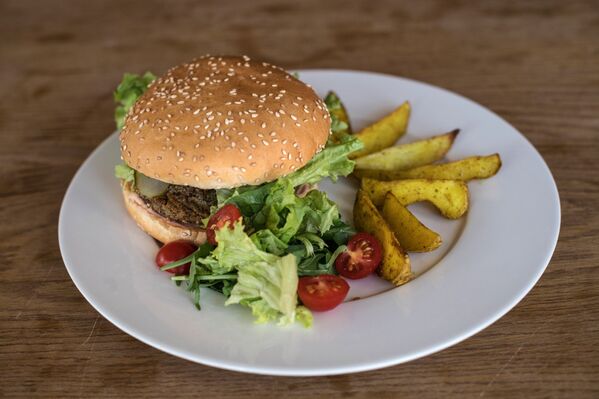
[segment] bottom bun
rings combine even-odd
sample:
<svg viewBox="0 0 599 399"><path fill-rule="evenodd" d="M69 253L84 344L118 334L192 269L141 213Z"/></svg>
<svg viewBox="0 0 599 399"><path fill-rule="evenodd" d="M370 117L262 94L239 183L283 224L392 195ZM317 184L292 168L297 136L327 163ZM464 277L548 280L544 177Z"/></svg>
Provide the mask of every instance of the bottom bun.
<svg viewBox="0 0 599 399"><path fill-rule="evenodd" d="M144 203L137 193L131 191L129 184L122 184L123 193L126 209L141 229L154 238L163 243L166 243L177 240L185 240L194 242L197 246L203 244L206 240L206 234L204 229L186 226L169 220L155 212Z"/></svg>

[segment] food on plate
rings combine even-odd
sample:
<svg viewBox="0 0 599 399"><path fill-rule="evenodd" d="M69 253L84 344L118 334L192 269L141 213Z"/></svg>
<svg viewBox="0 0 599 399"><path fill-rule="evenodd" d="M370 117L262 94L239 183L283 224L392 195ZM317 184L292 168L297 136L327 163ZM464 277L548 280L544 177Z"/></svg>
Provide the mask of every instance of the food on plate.
<svg viewBox="0 0 599 399"><path fill-rule="evenodd" d="M379 170L369 169L355 170L354 175L359 178L367 177L379 180L421 179L454 180L459 180L468 181L474 179L486 179L496 174L501 166L501 160L499 154L495 154L487 156L479 156L471 157L456 161L441 164L427 165L405 170Z"/></svg>
<svg viewBox="0 0 599 399"><path fill-rule="evenodd" d="M122 128L126 114L140 96L144 93L147 88L156 78L156 76L150 72L146 72L144 75L140 76L133 74L125 74L122 81L119 85L114 93L114 100L119 104L115 110L115 121L118 129Z"/></svg>
<svg viewBox="0 0 599 399"><path fill-rule="evenodd" d="M189 241L181 240L172 241L162 246L157 253L155 260L157 266L161 268L167 265L185 258L192 254L199 248ZM178 275L186 275L189 273L191 262L187 262L179 266L170 268L166 271Z"/></svg>
<svg viewBox="0 0 599 399"><path fill-rule="evenodd" d="M411 109L408 101L380 120L353 135L348 112L337 94L329 91L324 100L295 76L278 67L246 57L205 56L174 67L158 78L150 72L140 76L127 73L113 96L118 104L115 115L120 141L121 164L115 167L115 176L120 179L126 209L141 229L164 244L157 252L155 262L159 269L174 274L170 279L186 288L199 310L202 290L209 288L226 296L225 305L238 304L249 308L258 323L276 321L280 326L298 322L307 327L313 323L312 311L329 311L344 301L350 289L347 280L363 279L374 272L398 287L413 278L408 251L420 252L433 250L441 244L441 237L425 226L405 207L413 202L430 201L447 218L456 219L468 211L467 179L492 177L502 165L498 154L430 166L445 156L459 131L391 148L406 131ZM362 181L354 205L354 228L342 220L338 206L316 187L319 181L347 176L352 173Z"/></svg>
<svg viewBox="0 0 599 399"><path fill-rule="evenodd" d="M415 179L388 181L381 181L367 178L361 179L361 188L366 191L376 206L382 206L387 192L392 192L402 205L408 205L416 202L427 201L433 204L440 211L442 215L450 219L456 219L461 217L468 209L468 189L466 183L462 181L450 180L437 180Z"/></svg>
<svg viewBox="0 0 599 399"><path fill-rule="evenodd" d="M324 100L331 117L331 132L332 130L334 140L340 140L344 135L353 134L349 118L349 116L345 107L336 93L332 91L329 91Z"/></svg>
<svg viewBox="0 0 599 399"><path fill-rule="evenodd" d="M312 311L328 311L338 306L345 298L349 290L349 284L343 279L335 275L326 274L316 276L300 277L298 285L298 295L305 306Z"/></svg>
<svg viewBox="0 0 599 399"><path fill-rule="evenodd" d="M353 236L349 241L347 245L347 250L343 252L336 258L335 265L336 270L341 276L352 279L361 279L373 273L378 267L382 259L382 249L378 240L372 234L361 232Z"/></svg>
<svg viewBox="0 0 599 399"><path fill-rule="evenodd" d="M409 252L429 252L441 246L442 240L439 234L433 231L420 222L390 191L386 193L382 210L382 216L388 224L403 248Z"/></svg>
<svg viewBox="0 0 599 399"><path fill-rule="evenodd" d="M352 173L354 163L347 156L363 147L359 140L347 134L336 142L330 141L331 119L325 103L310 87L277 66L243 57L222 57L206 56L170 69L166 74L153 80L153 75L126 75L115 96L120 105L116 112L117 126L122 126L119 137L122 163L114 169L121 182L127 210L142 229L162 243L184 240L199 248L187 256L162 266L162 270L175 271L174 281L184 282L199 307L201 289L209 287L227 296L226 305L239 304L249 307L258 322L277 321L284 325L297 321L308 326L312 320L309 310L297 301L298 277L336 273L334 263L355 231L341 219L338 208L316 185L323 178L335 179Z"/></svg>
<svg viewBox="0 0 599 399"><path fill-rule="evenodd" d="M207 242L214 246L218 245L216 238L216 230L220 229L226 226L232 228L234 222L242 219L242 215L240 210L235 205L231 204L226 204L220 208L217 212L212 215L208 221L207 226Z"/></svg>
<svg viewBox="0 0 599 399"><path fill-rule="evenodd" d="M392 171L409 169L420 166L430 164L443 158L451 147L459 132L459 128L448 133L417 141L388 148L382 150L360 158L356 159L355 174L358 176L371 177L365 169Z"/></svg>
<svg viewBox="0 0 599 399"><path fill-rule="evenodd" d="M355 159L381 150L394 145L397 140L404 135L406 131L411 110L409 102L405 102L391 113L380 120L358 132L354 136L358 138L363 144L363 148L352 153L350 158Z"/></svg>
<svg viewBox="0 0 599 399"><path fill-rule="evenodd" d="M357 229L372 234L380 242L382 249L382 260L377 272L381 277L397 286L401 285L409 281L412 277L410 262L409 256L402 247L389 226L377 209L366 192L360 188L357 194L353 210L354 218L354 223Z"/></svg>

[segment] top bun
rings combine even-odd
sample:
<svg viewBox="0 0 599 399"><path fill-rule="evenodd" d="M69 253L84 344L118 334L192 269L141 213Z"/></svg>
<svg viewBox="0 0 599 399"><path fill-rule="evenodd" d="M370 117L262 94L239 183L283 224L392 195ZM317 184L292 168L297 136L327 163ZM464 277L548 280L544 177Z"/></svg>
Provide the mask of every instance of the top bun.
<svg viewBox="0 0 599 399"><path fill-rule="evenodd" d="M245 185L254 185L274 180L304 166L326 144L330 131L330 117L324 103L311 88L277 66L252 60L248 57L206 56L173 68L152 83L131 109L126 118L120 137L122 158L131 167L150 177L173 184L194 186L205 189L230 188Z"/></svg>

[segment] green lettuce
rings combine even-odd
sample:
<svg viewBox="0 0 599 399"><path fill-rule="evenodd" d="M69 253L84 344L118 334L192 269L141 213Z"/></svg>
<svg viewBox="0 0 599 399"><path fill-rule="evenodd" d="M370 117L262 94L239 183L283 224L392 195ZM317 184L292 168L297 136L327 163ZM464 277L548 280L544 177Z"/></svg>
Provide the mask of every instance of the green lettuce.
<svg viewBox="0 0 599 399"><path fill-rule="evenodd" d="M257 229L268 229L280 240L288 244L296 235L304 233L311 233L324 234L340 218L337 206L327 198L326 194L317 190L312 190L304 197L298 197L295 193L294 188L287 179L281 179L273 188L268 196L262 209L252 218L252 226Z"/></svg>
<svg viewBox="0 0 599 399"><path fill-rule="evenodd" d="M115 167L115 177L119 178L125 182L132 183L130 184L135 185L135 170L131 168L127 165L127 164L124 163L117 165Z"/></svg>
<svg viewBox="0 0 599 399"><path fill-rule="evenodd" d="M314 184L327 177L335 181L340 176L348 176L353 170L355 162L347 158L349 154L362 148L364 144L354 137L348 136L339 143L329 143L322 151L317 154L301 169L279 179L275 182L271 182L258 186L246 186L233 189L223 189L217 190L217 197L219 207L230 202L237 206L245 216L249 217L261 211L270 195L274 192L294 188L303 184Z"/></svg>
<svg viewBox="0 0 599 399"><path fill-rule="evenodd" d="M118 105L115 111L115 120L117 127L119 130L123 127L125 116L129 110L141 95L145 92L147 88L157 77L150 72L147 72L143 75L129 74L125 73L123 79L114 93L114 100Z"/></svg>
<svg viewBox="0 0 599 399"><path fill-rule="evenodd" d="M329 143L322 151L317 154L303 167L297 171L283 178L289 180L293 186L298 186L301 184L307 184L316 183L326 177L330 178L335 182L339 176L348 176L353 170L355 162L347 158L349 154L363 148L363 143L355 137L349 136L345 136L340 143Z"/></svg>
<svg viewBox="0 0 599 399"><path fill-rule="evenodd" d="M274 321L278 319L280 324L288 324L296 320L298 272L295 256L291 254L281 257L264 251L258 248L252 239L244 231L242 222L236 222L232 229L224 228L216 231L217 246L207 258L196 259L199 263L212 269L213 273L220 274L224 271L237 271L237 281L231 290L225 305L238 304L250 307L258 322ZM306 321L306 316L302 314L302 321ZM217 271L212 267L217 266Z"/></svg>
<svg viewBox="0 0 599 399"><path fill-rule="evenodd" d="M352 134L349 124L343 119L344 115L347 119L347 114L344 106L340 99L335 92L330 91L327 95L324 100L328 111L331 117L331 131L334 138L340 138L350 134Z"/></svg>

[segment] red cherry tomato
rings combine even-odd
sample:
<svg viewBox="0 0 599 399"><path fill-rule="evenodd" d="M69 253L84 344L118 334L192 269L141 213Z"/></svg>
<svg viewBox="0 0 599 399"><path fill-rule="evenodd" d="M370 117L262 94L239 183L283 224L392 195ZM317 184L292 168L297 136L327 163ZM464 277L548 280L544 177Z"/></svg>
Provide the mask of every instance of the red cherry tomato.
<svg viewBox="0 0 599 399"><path fill-rule="evenodd" d="M335 261L335 267L337 271L341 276L352 279L360 279L366 277L377 269L382 259L382 249L378 240L369 233L361 232L353 236L349 241L347 245L348 249L339 255Z"/></svg>
<svg viewBox="0 0 599 399"><path fill-rule="evenodd" d="M217 243L215 231L223 227L228 224L231 229L234 222L238 220L242 217L240 210L236 206L232 204L227 204L220 208L209 220L207 227L207 241L213 245L217 245Z"/></svg>
<svg viewBox="0 0 599 399"><path fill-rule="evenodd" d="M314 311L325 311L333 309L343 301L349 290L349 284L343 279L334 275L318 275L320 276L300 277L298 287L298 295L304 305Z"/></svg>
<svg viewBox="0 0 599 399"><path fill-rule="evenodd" d="M197 247L192 243L188 241L178 240L166 244L159 249L155 261L158 267L161 267L173 262L180 260L190 255L197 250ZM185 264L165 271L178 275L189 275L190 263Z"/></svg>

